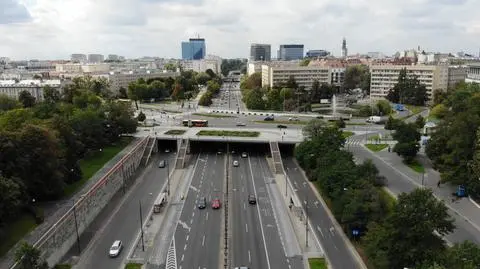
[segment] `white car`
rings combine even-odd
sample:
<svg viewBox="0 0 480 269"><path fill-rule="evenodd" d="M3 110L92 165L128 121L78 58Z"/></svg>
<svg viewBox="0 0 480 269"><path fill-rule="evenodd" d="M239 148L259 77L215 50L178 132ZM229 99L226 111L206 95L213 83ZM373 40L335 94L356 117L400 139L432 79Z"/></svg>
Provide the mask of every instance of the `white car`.
<svg viewBox="0 0 480 269"><path fill-rule="evenodd" d="M121 241L120 240L116 240L112 245L109 250L109 256L112 257L117 257L120 253L123 247L123 245Z"/></svg>
<svg viewBox="0 0 480 269"><path fill-rule="evenodd" d="M246 126L246 124L242 122L238 122L237 121L236 126Z"/></svg>
<svg viewBox="0 0 480 269"><path fill-rule="evenodd" d="M246 152L242 152L241 157L243 158L247 158L247 153Z"/></svg>
<svg viewBox="0 0 480 269"><path fill-rule="evenodd" d="M238 167L239 165L239 163L236 159L234 162L233 160L233 165L234 167Z"/></svg>

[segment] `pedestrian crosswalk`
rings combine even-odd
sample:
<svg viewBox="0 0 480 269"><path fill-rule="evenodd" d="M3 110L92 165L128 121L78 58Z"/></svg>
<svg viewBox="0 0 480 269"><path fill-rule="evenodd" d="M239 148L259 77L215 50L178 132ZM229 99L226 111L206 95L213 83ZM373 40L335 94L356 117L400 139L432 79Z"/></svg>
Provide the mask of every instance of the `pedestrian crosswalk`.
<svg viewBox="0 0 480 269"><path fill-rule="evenodd" d="M345 142L345 146L360 146L364 144L365 140L361 138L347 138Z"/></svg>

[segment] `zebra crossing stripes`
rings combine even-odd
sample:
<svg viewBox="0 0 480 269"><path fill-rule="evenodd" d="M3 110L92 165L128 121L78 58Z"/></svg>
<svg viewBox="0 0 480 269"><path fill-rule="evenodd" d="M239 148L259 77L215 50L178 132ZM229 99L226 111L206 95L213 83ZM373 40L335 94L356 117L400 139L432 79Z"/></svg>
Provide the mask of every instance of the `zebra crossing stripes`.
<svg viewBox="0 0 480 269"><path fill-rule="evenodd" d="M360 138L347 138L345 142L345 146L360 146L364 144L364 139Z"/></svg>

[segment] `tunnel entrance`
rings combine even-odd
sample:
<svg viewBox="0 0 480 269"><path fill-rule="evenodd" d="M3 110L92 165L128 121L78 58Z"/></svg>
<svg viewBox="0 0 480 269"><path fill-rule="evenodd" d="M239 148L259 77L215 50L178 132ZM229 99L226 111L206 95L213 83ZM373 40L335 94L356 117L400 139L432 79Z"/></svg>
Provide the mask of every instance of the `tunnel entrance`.
<svg viewBox="0 0 480 269"><path fill-rule="evenodd" d="M279 149L282 157L294 157L295 149L296 144L290 143L279 143Z"/></svg>
<svg viewBox="0 0 480 269"><path fill-rule="evenodd" d="M171 151L172 152L176 152L178 147L177 140L175 139L157 139L157 147L159 152L164 152L167 150Z"/></svg>
<svg viewBox="0 0 480 269"><path fill-rule="evenodd" d="M268 143L253 142L228 142L230 152L234 152L238 153L242 152L246 152L250 154L252 153L256 153L269 156L271 155L270 146ZM227 150L227 142L223 141L194 141L190 140L190 153L192 154L202 152L220 152L225 153Z"/></svg>

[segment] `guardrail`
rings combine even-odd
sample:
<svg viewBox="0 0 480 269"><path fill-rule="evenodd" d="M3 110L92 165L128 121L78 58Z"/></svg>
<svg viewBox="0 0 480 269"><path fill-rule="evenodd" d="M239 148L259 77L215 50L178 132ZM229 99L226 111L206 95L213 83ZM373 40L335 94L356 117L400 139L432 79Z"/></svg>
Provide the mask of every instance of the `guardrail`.
<svg viewBox="0 0 480 269"><path fill-rule="evenodd" d="M72 207L35 242L33 246L41 251L42 256L46 258L49 264L56 264L68 250L76 242L76 230L80 235L104 207L115 193L125 184L126 177L132 176L139 165L143 155L148 137L140 141L118 162L91 188L76 201L73 203ZM17 261L10 269L15 269L19 266ZM130 158L134 158L132 162ZM127 167L123 166L127 163Z"/></svg>

